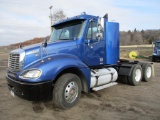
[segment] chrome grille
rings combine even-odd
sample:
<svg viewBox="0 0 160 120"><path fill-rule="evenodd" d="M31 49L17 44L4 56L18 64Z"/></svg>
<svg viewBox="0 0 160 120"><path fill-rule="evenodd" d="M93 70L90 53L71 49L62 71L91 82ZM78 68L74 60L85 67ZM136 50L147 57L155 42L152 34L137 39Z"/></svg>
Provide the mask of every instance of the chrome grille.
<svg viewBox="0 0 160 120"><path fill-rule="evenodd" d="M9 70L14 71L20 71L20 54L15 54L11 53L9 56L8 64Z"/></svg>

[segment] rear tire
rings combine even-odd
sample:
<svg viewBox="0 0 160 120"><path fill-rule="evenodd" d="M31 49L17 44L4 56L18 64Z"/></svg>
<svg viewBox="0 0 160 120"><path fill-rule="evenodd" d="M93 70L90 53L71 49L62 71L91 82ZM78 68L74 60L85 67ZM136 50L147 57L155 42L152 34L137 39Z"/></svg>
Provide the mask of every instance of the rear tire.
<svg viewBox="0 0 160 120"><path fill-rule="evenodd" d="M135 67L134 65L132 71L131 76L128 76L128 83L131 85L135 86L139 85L142 79L142 69L140 65L136 64Z"/></svg>
<svg viewBox="0 0 160 120"><path fill-rule="evenodd" d="M76 105L78 102L80 98L81 94L81 82L78 76L74 74L70 73L65 73L67 74L62 75L57 81L55 84L54 88L53 89L53 102L58 108L63 109L68 109Z"/></svg>
<svg viewBox="0 0 160 120"><path fill-rule="evenodd" d="M142 66L143 74L142 81L143 81L147 82L151 80L152 76L152 68L151 64L147 63L144 63Z"/></svg>

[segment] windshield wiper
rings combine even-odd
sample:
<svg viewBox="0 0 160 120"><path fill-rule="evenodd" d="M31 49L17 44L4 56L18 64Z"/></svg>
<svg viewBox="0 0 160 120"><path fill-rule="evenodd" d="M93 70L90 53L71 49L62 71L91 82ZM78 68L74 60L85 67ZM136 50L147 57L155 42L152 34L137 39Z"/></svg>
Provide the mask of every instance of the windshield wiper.
<svg viewBox="0 0 160 120"><path fill-rule="evenodd" d="M69 38L61 38L58 40L76 40L78 38L76 37L73 37Z"/></svg>
<svg viewBox="0 0 160 120"><path fill-rule="evenodd" d="M71 39L60 38L62 39L58 39L61 40L69 40Z"/></svg>

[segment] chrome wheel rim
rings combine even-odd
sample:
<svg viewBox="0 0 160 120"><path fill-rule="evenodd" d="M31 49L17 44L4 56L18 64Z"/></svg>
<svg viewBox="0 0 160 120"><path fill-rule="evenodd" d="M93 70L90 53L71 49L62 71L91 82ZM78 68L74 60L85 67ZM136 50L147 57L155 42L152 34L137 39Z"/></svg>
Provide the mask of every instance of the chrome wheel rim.
<svg viewBox="0 0 160 120"><path fill-rule="evenodd" d="M78 96L78 87L77 83L72 81L73 82L71 82L66 86L65 91L64 97L65 97L66 102L71 103L75 101Z"/></svg>
<svg viewBox="0 0 160 120"><path fill-rule="evenodd" d="M135 72L135 79L138 83L140 81L141 77L142 74L140 69L137 69Z"/></svg>
<svg viewBox="0 0 160 120"><path fill-rule="evenodd" d="M150 78L152 73L151 67L148 67L146 71L146 74L147 78Z"/></svg>

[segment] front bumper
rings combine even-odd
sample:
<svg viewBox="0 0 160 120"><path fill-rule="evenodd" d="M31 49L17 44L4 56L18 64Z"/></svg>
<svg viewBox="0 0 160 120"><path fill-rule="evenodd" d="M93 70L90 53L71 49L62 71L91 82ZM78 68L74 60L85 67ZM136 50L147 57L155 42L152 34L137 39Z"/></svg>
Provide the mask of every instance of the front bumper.
<svg viewBox="0 0 160 120"><path fill-rule="evenodd" d="M47 100L52 98L52 81L43 82L37 83L32 83L22 82L15 80L14 80L11 78L7 76L6 76L8 84L8 86L9 90L15 92L13 93L19 97L29 100L34 101L38 101Z"/></svg>

